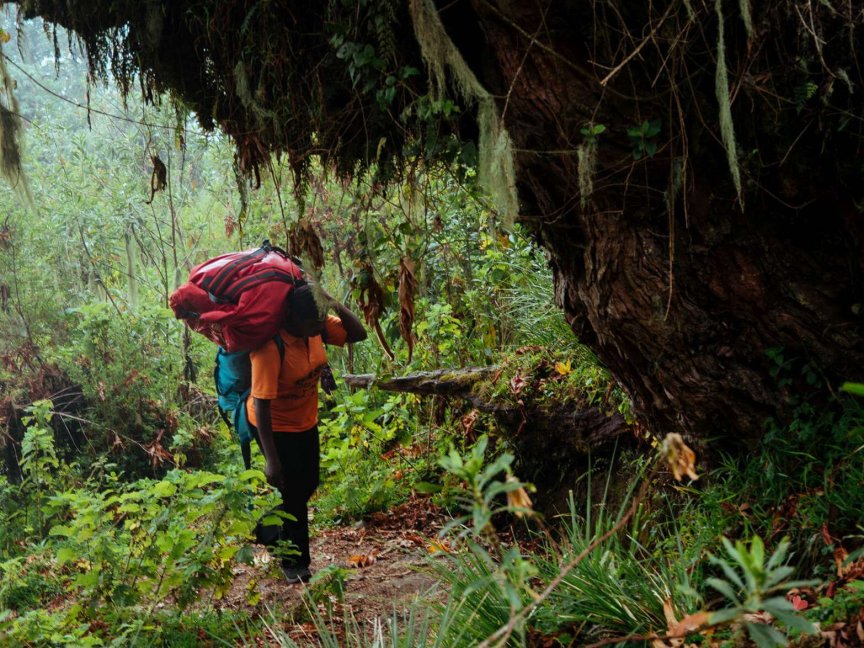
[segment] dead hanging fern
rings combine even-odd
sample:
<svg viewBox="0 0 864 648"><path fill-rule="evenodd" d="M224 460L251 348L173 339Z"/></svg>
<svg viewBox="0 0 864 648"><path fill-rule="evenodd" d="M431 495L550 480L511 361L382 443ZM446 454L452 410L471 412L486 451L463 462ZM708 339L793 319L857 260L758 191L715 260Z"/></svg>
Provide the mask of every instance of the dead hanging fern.
<svg viewBox="0 0 864 648"><path fill-rule="evenodd" d="M414 301L418 288L418 282L416 278L416 266L413 260L408 257L403 257L400 261L399 289L398 289L400 308L400 332L408 347L408 362L410 363L413 357L414 339L412 330L414 318Z"/></svg>
<svg viewBox="0 0 864 648"><path fill-rule="evenodd" d="M372 266L367 262L363 266L362 270L352 279L352 286L359 292L358 302L368 325L372 327L381 346L392 362L396 357L390 348L380 324L380 320L385 307L385 295L383 290L376 280Z"/></svg>
<svg viewBox="0 0 864 648"><path fill-rule="evenodd" d="M433 0L410 0L410 11L416 39L420 46L422 56L427 66L429 79L438 97L444 96L448 69L461 96L466 102L477 105L479 134L479 163L478 176L481 183L489 192L505 223L512 224L518 214L518 201L515 182L515 159L510 137L502 122L493 96L485 89L471 70L446 32Z"/></svg>
<svg viewBox="0 0 864 648"><path fill-rule="evenodd" d="M715 81L716 96L719 104L719 122L721 138L726 152L731 175L738 196L741 209L744 210L744 199L740 174L740 169L737 157L737 148L731 109L731 98L729 88L728 72L726 62L724 27L724 19L722 7L722 0L715 0L715 5L718 21L717 63Z"/></svg>
<svg viewBox="0 0 864 648"><path fill-rule="evenodd" d="M320 238L310 222L307 218L302 218L294 224L288 233L289 251L292 255L303 258L308 259L313 269L317 271L323 267L325 262L323 248Z"/></svg>

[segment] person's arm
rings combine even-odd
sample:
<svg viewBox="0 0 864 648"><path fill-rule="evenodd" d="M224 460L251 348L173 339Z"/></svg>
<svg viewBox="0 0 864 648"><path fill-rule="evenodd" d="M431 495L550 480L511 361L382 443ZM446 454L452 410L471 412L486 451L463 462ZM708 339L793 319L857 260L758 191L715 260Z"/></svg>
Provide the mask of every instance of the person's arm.
<svg viewBox="0 0 864 648"><path fill-rule="evenodd" d="M357 316L341 303L336 300L325 291L324 294L329 301L332 308L341 321L347 335L346 343L351 343L363 341L367 338L367 333L363 325Z"/></svg>
<svg viewBox="0 0 864 648"><path fill-rule="evenodd" d="M264 473L268 483L281 490L284 485L282 467L275 446L273 435L271 413L271 400L253 398L253 405L255 412L259 438L265 459Z"/></svg>

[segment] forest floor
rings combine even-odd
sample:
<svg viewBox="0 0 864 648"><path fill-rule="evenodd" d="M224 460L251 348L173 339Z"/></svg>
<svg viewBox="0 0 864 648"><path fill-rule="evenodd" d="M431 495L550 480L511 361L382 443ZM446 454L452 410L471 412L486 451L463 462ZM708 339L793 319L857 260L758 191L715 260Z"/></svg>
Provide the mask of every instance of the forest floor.
<svg viewBox="0 0 864 648"><path fill-rule="evenodd" d="M450 517L427 498L415 497L405 503L384 512L375 513L359 523L316 531L313 519L311 549L313 573L334 566L344 569L344 599L339 601L333 586L323 583L286 585L278 568L278 562L270 557L264 547L256 545L254 563L235 567L235 579L229 590L214 604L217 610L250 609L268 624L279 623L283 631L300 644L316 635L308 600L314 599L320 614L336 632L340 632L346 618L353 618L361 628L387 618L395 612L405 612L420 595L430 601L444 596L434 589L436 581L431 572L433 556L448 551L449 547L437 534ZM274 637L258 637L259 646L277 643ZM304 595L310 587L320 589L312 597Z"/></svg>

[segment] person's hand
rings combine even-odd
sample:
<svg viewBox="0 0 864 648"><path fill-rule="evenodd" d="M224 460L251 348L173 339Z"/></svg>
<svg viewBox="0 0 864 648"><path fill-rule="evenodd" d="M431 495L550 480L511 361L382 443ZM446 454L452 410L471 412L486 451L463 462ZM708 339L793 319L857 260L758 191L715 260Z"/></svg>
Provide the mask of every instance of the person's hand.
<svg viewBox="0 0 864 648"><path fill-rule="evenodd" d="M265 463L264 473L268 483L280 490L284 487L284 477L281 464L278 460L271 461L267 460Z"/></svg>

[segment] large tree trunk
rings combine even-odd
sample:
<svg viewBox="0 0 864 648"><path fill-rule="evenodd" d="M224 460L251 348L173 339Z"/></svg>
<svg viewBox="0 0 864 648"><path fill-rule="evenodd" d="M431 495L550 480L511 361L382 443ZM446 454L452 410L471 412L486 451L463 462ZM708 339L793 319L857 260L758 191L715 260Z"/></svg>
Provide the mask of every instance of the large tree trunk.
<svg viewBox="0 0 864 648"><path fill-rule="evenodd" d="M780 84L790 41L759 57L749 51L768 48L756 35L749 43L740 18L726 19L726 61L738 92L733 108L741 158L746 209L736 197L726 153L717 130L716 53L717 34L715 6L693 2L702 32L695 30L682 5L635 3L492 2L471 0L442 11L452 38L486 85L496 93L517 153L518 187L523 219L549 253L560 301L578 338L592 348L630 394L639 418L657 432L679 428L696 435L756 436L766 418L788 409L788 388L816 375L821 389L864 376L864 340L862 336L862 249L864 220L854 204L862 195L855 159L860 159L861 133L833 137L814 112L797 114L786 98L763 100L758 86L775 70L777 93L790 88ZM577 147L588 139L579 131L591 122L608 126L600 136L593 194L580 195ZM654 118L663 119L655 156L637 162L631 156L634 142L625 129ZM704 45L698 62L675 55L676 38ZM604 88L600 78L639 46L643 47ZM806 39L793 17L772 36ZM862 41L860 25L846 37ZM721 5L737 13L737 2Z"/></svg>

